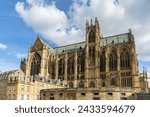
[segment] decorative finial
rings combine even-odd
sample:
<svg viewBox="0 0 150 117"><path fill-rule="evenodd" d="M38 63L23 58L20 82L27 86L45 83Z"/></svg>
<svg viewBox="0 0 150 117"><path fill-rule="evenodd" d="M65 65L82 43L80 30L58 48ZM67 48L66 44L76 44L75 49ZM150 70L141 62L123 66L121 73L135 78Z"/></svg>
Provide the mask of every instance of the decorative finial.
<svg viewBox="0 0 150 117"><path fill-rule="evenodd" d="M37 38L40 38L40 33L38 31Z"/></svg>
<svg viewBox="0 0 150 117"><path fill-rule="evenodd" d="M89 26L89 22L90 21L86 20L86 26Z"/></svg>
<svg viewBox="0 0 150 117"><path fill-rule="evenodd" d="M132 28L130 28L129 31L129 33L132 33Z"/></svg>
<svg viewBox="0 0 150 117"><path fill-rule="evenodd" d="M95 24L98 23L98 20L96 16L95 19Z"/></svg>
<svg viewBox="0 0 150 117"><path fill-rule="evenodd" d="M147 67L146 69L146 78L147 76Z"/></svg>

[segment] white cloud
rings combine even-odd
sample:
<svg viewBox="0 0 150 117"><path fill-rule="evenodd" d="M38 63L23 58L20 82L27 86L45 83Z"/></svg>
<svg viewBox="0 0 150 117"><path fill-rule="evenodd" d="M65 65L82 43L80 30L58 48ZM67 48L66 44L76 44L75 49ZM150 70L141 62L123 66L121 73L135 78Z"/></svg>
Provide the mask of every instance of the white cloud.
<svg viewBox="0 0 150 117"><path fill-rule="evenodd" d="M0 49L6 49L7 47L7 45L0 43Z"/></svg>
<svg viewBox="0 0 150 117"><path fill-rule="evenodd" d="M27 25L31 27L37 32L39 32L45 37L52 40L59 45L63 45L65 43L70 43L72 42L72 38L76 38L77 39L81 36L80 32L81 31L74 28L66 29L68 28L68 24L69 22L66 14L62 11L57 8L56 7L54 2L50 4L46 4L43 0L39 0L36 2L37 0L27 0L27 2L29 6L25 6L25 4L21 2L18 2L16 5L16 10Z"/></svg>
<svg viewBox="0 0 150 117"><path fill-rule="evenodd" d="M73 2L67 14L56 7L55 3L48 4L43 0L27 0L28 5L25 5L25 3L19 2L16 5L16 10L27 25L33 28L36 32L40 32L43 36L49 39L50 39L59 45L63 45L67 44L81 41L85 40L85 23L86 19L90 19L93 18L98 17L100 24L101 28L101 32L106 36L111 35L123 33L128 31L129 28L132 28L135 36L135 40L137 45L137 49L139 56L140 60L150 61L150 53L149 55L150 47L149 45L150 41L150 37L149 33L150 29L150 17L149 13L150 9L149 4L150 6L150 1L148 0L117 0L120 2L115 2L115 0L73 0Z"/></svg>
<svg viewBox="0 0 150 117"><path fill-rule="evenodd" d="M28 56L25 54L18 54L20 53L16 54L16 56L18 59L25 58Z"/></svg>
<svg viewBox="0 0 150 117"><path fill-rule="evenodd" d="M119 2L114 4L115 0L73 0L75 1L73 5L71 6L69 14L71 17L72 23L78 25L83 31L84 29L84 23L86 19L94 18L95 16L99 18L101 28L101 32L106 36L123 33L128 31L129 28L132 28L135 38L135 39L137 50L140 60L145 61L150 61L150 53L149 55L150 49L150 45L149 47L150 39L150 25L149 20L150 22L150 16L148 11L150 11L150 1L148 0L142 0L144 1L138 0L119 0Z"/></svg>

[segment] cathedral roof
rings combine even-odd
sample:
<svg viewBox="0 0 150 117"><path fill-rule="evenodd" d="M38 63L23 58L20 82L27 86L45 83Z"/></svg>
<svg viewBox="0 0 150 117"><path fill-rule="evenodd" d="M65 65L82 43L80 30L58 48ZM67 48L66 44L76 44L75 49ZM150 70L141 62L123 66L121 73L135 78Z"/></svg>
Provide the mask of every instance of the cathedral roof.
<svg viewBox="0 0 150 117"><path fill-rule="evenodd" d="M100 43L101 48L102 46L106 46L114 44L118 44L127 43L129 42L129 39L128 34L130 33L126 33L122 34L111 36L101 38ZM68 45L62 46L55 48L53 49L55 49L57 53L62 53L63 51L67 51L68 52L72 50L72 51L76 49L76 50L85 48L85 40L84 42L76 43Z"/></svg>
<svg viewBox="0 0 150 117"><path fill-rule="evenodd" d="M122 33L124 34L115 35L101 38L100 43L100 45L101 47L106 46L117 44L128 43L129 41L129 33ZM53 48L47 43L45 41L38 37L39 40L45 45L49 48L49 51L59 53L59 54L65 52L65 51L70 52L81 49L84 49L85 47L85 41L83 42L76 43L68 45L66 45L58 47Z"/></svg>

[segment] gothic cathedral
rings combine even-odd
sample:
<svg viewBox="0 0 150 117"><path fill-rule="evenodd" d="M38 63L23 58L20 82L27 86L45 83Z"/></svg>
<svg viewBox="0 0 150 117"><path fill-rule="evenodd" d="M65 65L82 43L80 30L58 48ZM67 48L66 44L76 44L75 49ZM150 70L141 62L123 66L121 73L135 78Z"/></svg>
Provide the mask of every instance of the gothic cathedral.
<svg viewBox="0 0 150 117"><path fill-rule="evenodd" d="M48 80L53 80L63 82L65 88L51 89L46 89L41 91L41 98L44 99L130 99L134 96L135 92L146 92L148 87L147 82L144 78L147 78L146 73L144 73L142 79L139 75L138 64L138 60L136 52L135 43L134 37L131 30L127 33L107 37L103 37L101 33L101 29L98 21L96 17L94 22L90 21L86 21L86 41L82 42L64 46L53 48L44 41L38 36L33 46L29 48L28 54L28 58L21 61L21 68L26 75L26 78L29 78L34 81L34 78L37 76L44 78Z"/></svg>

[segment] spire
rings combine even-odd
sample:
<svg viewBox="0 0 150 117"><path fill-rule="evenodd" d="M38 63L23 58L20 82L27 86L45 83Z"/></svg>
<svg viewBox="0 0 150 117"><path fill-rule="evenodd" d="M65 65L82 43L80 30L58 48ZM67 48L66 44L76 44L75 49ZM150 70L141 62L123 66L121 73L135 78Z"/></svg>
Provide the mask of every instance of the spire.
<svg viewBox="0 0 150 117"><path fill-rule="evenodd" d="M91 26L92 24L92 17L91 19Z"/></svg>
<svg viewBox="0 0 150 117"><path fill-rule="evenodd" d="M40 33L38 31L37 38L38 39L40 39Z"/></svg>
<svg viewBox="0 0 150 117"><path fill-rule="evenodd" d="M86 27L90 26L89 25L89 21L87 19L86 21Z"/></svg>
<svg viewBox="0 0 150 117"><path fill-rule="evenodd" d="M143 66L143 78L145 73L145 68Z"/></svg>
<svg viewBox="0 0 150 117"><path fill-rule="evenodd" d="M100 25L99 24L97 17L95 17L95 24L98 25L96 24Z"/></svg>

